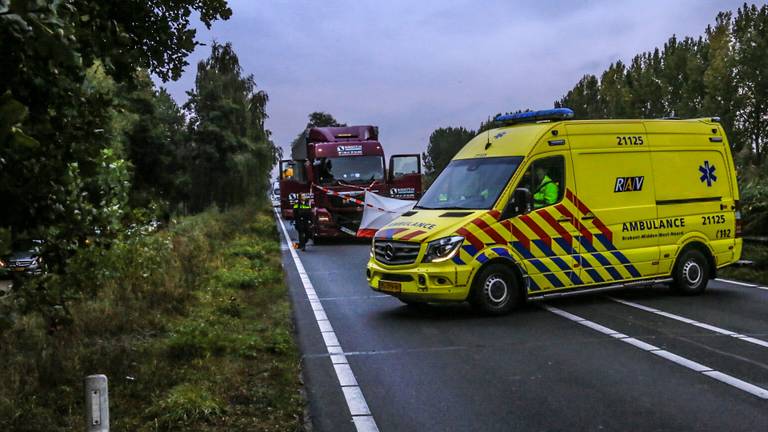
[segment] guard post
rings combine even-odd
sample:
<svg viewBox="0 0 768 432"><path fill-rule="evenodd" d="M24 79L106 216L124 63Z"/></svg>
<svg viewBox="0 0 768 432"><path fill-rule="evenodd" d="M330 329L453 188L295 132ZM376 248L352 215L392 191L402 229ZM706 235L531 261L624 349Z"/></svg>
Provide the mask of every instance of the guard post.
<svg viewBox="0 0 768 432"><path fill-rule="evenodd" d="M107 375L88 375L85 380L85 384L86 432L109 432L109 409L108 386Z"/></svg>

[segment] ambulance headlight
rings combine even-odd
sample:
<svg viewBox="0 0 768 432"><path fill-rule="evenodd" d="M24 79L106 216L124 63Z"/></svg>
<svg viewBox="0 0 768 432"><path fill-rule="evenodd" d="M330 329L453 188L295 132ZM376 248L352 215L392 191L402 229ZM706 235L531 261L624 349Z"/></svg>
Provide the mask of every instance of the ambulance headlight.
<svg viewBox="0 0 768 432"><path fill-rule="evenodd" d="M464 237L460 236L453 236L451 237L447 237L432 241L428 243L426 252L423 259L423 262L441 262L449 260L455 256L464 240Z"/></svg>

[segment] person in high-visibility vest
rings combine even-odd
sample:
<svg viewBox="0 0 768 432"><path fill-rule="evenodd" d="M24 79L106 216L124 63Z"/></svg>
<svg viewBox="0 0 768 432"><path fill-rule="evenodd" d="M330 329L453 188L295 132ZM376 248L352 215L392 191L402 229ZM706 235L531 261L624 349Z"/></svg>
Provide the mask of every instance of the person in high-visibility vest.
<svg viewBox="0 0 768 432"><path fill-rule="evenodd" d="M308 197L304 194L299 194L297 199L293 205L293 212L294 224L298 234L298 247L302 250L306 250L306 243L310 236L310 229L312 213L311 212L311 206Z"/></svg>
<svg viewBox="0 0 768 432"><path fill-rule="evenodd" d="M283 178L286 179L292 179L294 174L293 167L289 165L288 167L283 170Z"/></svg>
<svg viewBox="0 0 768 432"><path fill-rule="evenodd" d="M536 209L555 204L559 195L559 185L548 176L544 167L536 167L535 171L536 177L540 182L533 196L534 202L534 209Z"/></svg>

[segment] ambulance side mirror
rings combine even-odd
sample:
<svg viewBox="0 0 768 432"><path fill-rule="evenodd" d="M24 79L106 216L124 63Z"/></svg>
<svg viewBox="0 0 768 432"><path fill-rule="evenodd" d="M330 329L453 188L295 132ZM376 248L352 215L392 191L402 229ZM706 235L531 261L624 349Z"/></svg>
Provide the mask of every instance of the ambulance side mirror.
<svg viewBox="0 0 768 432"><path fill-rule="evenodd" d="M501 217L503 220L530 212L532 207L532 193L526 188L517 188L514 192L505 209Z"/></svg>

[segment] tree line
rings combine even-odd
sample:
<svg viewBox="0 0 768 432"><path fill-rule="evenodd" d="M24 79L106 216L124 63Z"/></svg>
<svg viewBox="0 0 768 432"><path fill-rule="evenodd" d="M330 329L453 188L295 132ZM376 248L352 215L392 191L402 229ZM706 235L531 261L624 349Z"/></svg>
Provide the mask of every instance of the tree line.
<svg viewBox="0 0 768 432"><path fill-rule="evenodd" d="M553 106L573 108L577 119L626 118L678 118L719 117L727 133L737 164L743 208L747 219L746 232L768 234L768 104L768 5L757 6L745 4L734 13L729 11L717 13L714 24L708 26L702 36L679 38L673 34L661 48L638 54L627 63L620 60L613 63L599 75L589 74L584 76L561 98ZM428 180L434 179L461 147L477 133L494 127L490 116L488 121L482 122L477 131L453 127L439 128L431 134L427 150L423 156Z"/></svg>
<svg viewBox="0 0 768 432"><path fill-rule="evenodd" d="M18 282L19 309L43 311L55 321L65 307L65 299L80 296L55 283L66 272L68 259L84 250L109 247L126 236L129 227L167 219L172 215L198 212L212 206L224 208L264 198L270 171L279 155L265 126L268 93L258 89L254 77L244 72L230 43L212 43L210 56L198 64L194 88L188 92L188 101L181 106L151 79L152 74L164 81L178 79L187 65L186 57L199 45L191 19L193 15L209 28L215 20L227 20L232 13L225 0L126 0L115 2L88 0L0 0L0 195L5 203L0 206L0 256L10 252L19 240L44 240L42 255L47 272L24 289ZM0 310L0 325L5 316Z"/></svg>

